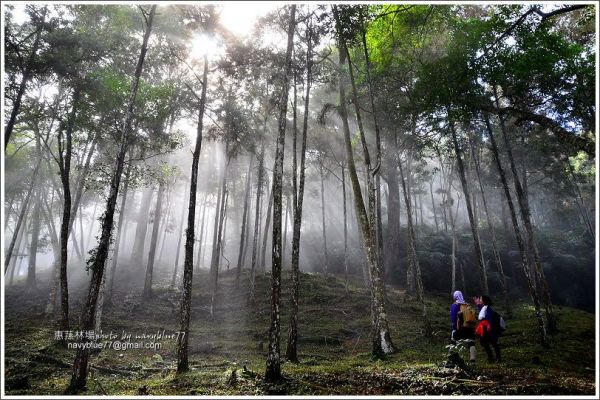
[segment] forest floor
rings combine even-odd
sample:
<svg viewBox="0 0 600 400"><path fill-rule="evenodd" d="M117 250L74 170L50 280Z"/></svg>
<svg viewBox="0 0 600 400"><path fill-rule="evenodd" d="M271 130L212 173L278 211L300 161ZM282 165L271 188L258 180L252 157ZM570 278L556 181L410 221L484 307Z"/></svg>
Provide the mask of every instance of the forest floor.
<svg viewBox="0 0 600 400"><path fill-rule="evenodd" d="M516 303L512 318L507 319L508 328L501 340L503 359L502 363L488 363L484 351L478 343L478 362L465 368L446 368L449 320L449 295L429 295L426 300L433 333L431 338L424 338L420 305L406 298L403 291L390 287L387 292L390 329L397 352L384 360L372 361L370 355L370 327L369 294L357 281L346 290L342 279L312 274L301 274L299 329L299 365L285 362L282 367L284 381L276 385L262 383L265 366L270 304L268 275L257 277L256 303L247 306L248 275L244 273L242 288L235 291L234 271L221 273L217 310L210 316L210 297L206 273L195 274L192 304L192 317L189 342L191 372L175 376L176 340L167 337L146 340L160 343L161 349L108 349L93 352L86 395L268 395L279 394L310 395L431 395L453 394L492 395L593 395L595 391L595 319L593 314L565 307L557 307L560 331L551 337L551 349L545 350L537 343L536 327L531 305ZM55 340L55 323L45 318L43 313L47 290L31 296L18 283L5 291L5 390L10 395L62 394L68 383L75 350L66 348L65 341ZM144 301L140 295L141 289L125 282L133 282L127 276L117 279L114 305L105 307L102 322L103 332L140 334L162 332L169 336L179 329L178 304L180 293L167 288L168 272L158 272L153 298ZM282 355L287 341L289 299L289 272L284 270L282 307ZM71 290L73 316L78 316L87 287ZM72 318L73 330L76 330L76 318Z"/></svg>

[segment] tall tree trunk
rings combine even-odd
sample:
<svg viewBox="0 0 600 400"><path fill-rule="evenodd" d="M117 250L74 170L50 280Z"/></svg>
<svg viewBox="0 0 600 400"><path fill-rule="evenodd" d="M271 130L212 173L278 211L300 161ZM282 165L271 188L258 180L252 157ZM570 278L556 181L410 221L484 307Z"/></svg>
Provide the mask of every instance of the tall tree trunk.
<svg viewBox="0 0 600 400"><path fill-rule="evenodd" d="M449 207L449 214L452 233L452 276L451 278L452 282L451 286L452 286L451 294L453 294L456 289L456 272L457 260L459 248L459 241L457 235L456 225L456 221L458 214L459 207L460 201L460 195L457 200L456 210L453 216L452 207ZM463 283L462 291L465 291L464 282Z"/></svg>
<svg viewBox="0 0 600 400"><path fill-rule="evenodd" d="M220 197L215 220L216 234L213 241L213 246L210 270L211 280L211 300L210 311L211 317L214 317L214 312L216 305L216 297L218 286L218 275L220 263L223 228L228 197L227 182L227 178L228 168L230 159L227 155L227 159L222 172L221 183L219 191ZM228 154L228 144L227 142L225 150L226 155Z"/></svg>
<svg viewBox="0 0 600 400"><path fill-rule="evenodd" d="M252 171L254 158L254 154L250 153L250 158L246 180L243 209L242 221L241 225L240 236L240 240L238 254L238 258L236 266L236 277L235 284L237 288L239 288L243 259L244 248L246 239L246 235L248 220L248 209L250 194L250 185L252 177Z"/></svg>
<svg viewBox="0 0 600 400"><path fill-rule="evenodd" d="M361 32L362 44L365 60L365 68L368 91L375 131L376 147L376 165L372 172L375 177L376 222L376 233L378 256L380 266L383 270L382 274L383 278L385 274L384 263L383 228L382 222L381 199L381 193L380 170L382 163L381 138L377 115L377 110L375 106L373 84L370 71L371 65L367 44L366 35L366 31L363 20L361 20Z"/></svg>
<svg viewBox="0 0 600 400"><path fill-rule="evenodd" d="M72 220L75 221L75 215L78 215L80 236L80 240L78 241L79 247L77 245L76 235L72 226L70 235L73 241L73 246L75 249L79 260L83 263L85 262L84 257L85 252L83 240L84 239L83 218L83 207L80 203L78 210L78 214L76 210L72 215Z"/></svg>
<svg viewBox="0 0 600 400"><path fill-rule="evenodd" d="M46 195L44 195L43 198L44 207L42 215L48 228L54 259L51 274L49 281L49 293L45 311L45 316L51 316L55 314L56 296L58 291L59 281L60 246L58 236L54 224L54 220Z"/></svg>
<svg viewBox="0 0 600 400"><path fill-rule="evenodd" d="M567 182L572 189L579 212L582 218L586 225L586 229L592 241L592 243L596 243L595 236L595 230L588 208L585 204L581 191L578 184L575 179L572 165L566 164L567 171L568 171L565 178Z"/></svg>
<svg viewBox="0 0 600 400"><path fill-rule="evenodd" d="M538 278L541 284L542 292L547 320L547 326L548 332L555 332L557 329L556 319L553 310L549 288L541 263L541 259L534 236L533 225L531 219L531 215L527 198L520 181L519 175L513 155L512 147L507 134L503 117L499 115L500 126L513 177L513 181L519 206L521 216L527 235L527 244L532 253L535 267ZM494 87L496 102L498 102L498 96Z"/></svg>
<svg viewBox="0 0 600 400"><path fill-rule="evenodd" d="M137 220L135 236L131 256L131 260L136 263L138 263L135 268L139 268L143 260L143 255L148 225L148 218L152 201L153 193L152 189L147 188L143 193L137 215Z"/></svg>
<svg viewBox="0 0 600 400"><path fill-rule="evenodd" d="M292 59L293 39L295 27L296 5L292 4L290 8L290 17L287 34L287 45L284 76L283 77L278 126L278 134L273 175L273 184L272 188L273 200L273 224L272 257L271 296L271 320L269 330L269 343L265 374L265 381L271 382L281 380L280 331L280 314L279 310L281 286L281 250L282 186L285 136L286 130L289 84L292 67Z"/></svg>
<svg viewBox="0 0 600 400"><path fill-rule="evenodd" d="M39 188L34 195L34 200L32 216L32 223L31 240L29 250L28 267L27 271L26 286L29 290L33 290L37 287L36 274L37 253L39 240L40 226L41 221L40 218L40 198L41 194Z"/></svg>
<svg viewBox="0 0 600 400"><path fill-rule="evenodd" d="M26 229L26 220L23 220L22 224L16 232L15 230L16 239L15 237L16 243L15 250L16 248L16 254L12 255L11 256L9 264L10 273L9 286L12 286L17 263L17 261L21 256L21 252L20 252L23 239Z"/></svg>
<svg viewBox="0 0 600 400"><path fill-rule="evenodd" d="M129 129L131 122L138 90L139 82L147 49L148 42L157 5L152 5L149 15L144 15L147 25L143 39L142 46L130 92L130 96L127 103L127 109L123 123L121 136L113 174L111 178L110 188L105 211L101 220L101 235L97 246L88 262L92 275L87 298L81 319L81 330L86 331L93 329L98 296L103 278L105 264L108 254L113 225L113 221L121 177L129 140ZM89 349L78 349L75 358L73 368L73 372L67 393L77 393L85 388L87 377L89 353Z"/></svg>
<svg viewBox="0 0 600 400"><path fill-rule="evenodd" d="M271 190L269 197L269 202L267 208L265 226L263 236L263 241L262 245L261 256L259 260L259 265L261 266L261 270L264 274L266 267L266 250L269 236L268 233L271 226L271 222L273 203L273 191Z"/></svg>
<svg viewBox="0 0 600 400"><path fill-rule="evenodd" d="M63 213L60 232L61 259L60 270L61 298L61 310L60 329L66 332L69 328L69 307L68 284L67 280L68 242L71 225L71 203L70 180L72 149L72 135L79 102L80 91L77 87L73 93L71 114L70 112L65 131L66 137L66 143L62 144L62 129L59 129L59 162L61 181L63 189Z"/></svg>
<svg viewBox="0 0 600 400"><path fill-rule="evenodd" d="M203 126L203 119L205 110L208 72L208 56L204 55L203 82L198 114L197 133L195 147L193 153L189 195L186 237L184 254L183 275L182 294L180 312L180 334L177 345L177 373L181 373L189 370L188 355L189 326L191 311L191 298L193 271L193 256L195 233L194 229L198 172L199 160L201 149Z"/></svg>
<svg viewBox="0 0 600 400"><path fill-rule="evenodd" d="M261 223L261 210L262 206L261 199L263 187L263 181L265 173L264 166L264 157L265 151L264 138L261 141L261 149L259 157L259 162L257 174L257 190L255 211L253 239L252 252L249 295L248 299L249 303L253 303L255 294L255 277L257 266L258 244L260 232L259 231ZM266 118L263 127L263 131L266 131Z"/></svg>
<svg viewBox="0 0 600 400"><path fill-rule="evenodd" d="M508 291L502 261L498 250L497 241L494 225L489 212L481 176L481 170L479 161L475 147L475 143L470 139L471 155L473 159L477 179L481 193L481 198L490 233L492 248L496 265L498 270L501 288L503 295L506 314L511 315L511 309L508 297Z"/></svg>
<svg viewBox="0 0 600 400"><path fill-rule="evenodd" d="M367 257L371 278L372 347L372 355L378 358L395 351L391 338L385 308L385 286L383 280L382 269L379 263L376 246L375 217L375 206L374 191L372 185L368 185L370 210L371 221L362 199L360 185L354 161L354 157L351 143L345 92L344 73L340 73L339 82L340 113L343 124L345 144L349 173L354 194L356 213L359 219L363 242ZM364 159L368 178L370 174L370 162L361 122L359 122ZM343 68L348 52L344 40L339 39L339 68ZM349 73L354 93L354 102L358 122L360 118L352 69L349 64ZM336 19L336 30L341 31L337 6L333 6L334 15Z"/></svg>
<svg viewBox="0 0 600 400"><path fill-rule="evenodd" d="M90 223L86 240L86 244L85 248L89 250L91 247L91 240L93 236L92 234L96 219L98 202L96 201L93 208L92 215L91 220L90 218ZM83 236L82 239L83 241Z"/></svg>
<svg viewBox="0 0 600 400"><path fill-rule="evenodd" d="M515 209L505 173L500 160L497 144L491 127L488 115L484 113L484 118L491 146L492 151L504 191L506 199L508 205L515 234L515 238L517 242L521 258L522 269L525 276L528 287L529 294L533 302L540 335L540 342L543 347L549 346L546 330L546 326L540 310L541 305L533 283L533 278L530 273L529 266L529 262L520 228L518 222Z"/></svg>
<svg viewBox="0 0 600 400"><path fill-rule="evenodd" d="M411 161L412 159L411 151L409 149L406 164L407 168L406 175L406 181L401 181L402 193L406 192L405 203L405 207L407 218L407 255L408 263L406 273L406 294L409 296L419 297L416 285L415 260L413 253L413 247L416 246L416 229L413 225L416 225L416 218L413 222L413 210L412 206L415 202L411 199L412 183ZM402 162L398 155L397 144L395 153L397 158L397 163L400 167ZM408 223L409 219L413 228L413 235L408 228ZM404 179L404 169L401 179ZM410 205L411 212L408 211Z"/></svg>
<svg viewBox="0 0 600 400"><path fill-rule="evenodd" d="M180 220L178 232L177 246L176 250L175 263L171 281L171 288L174 289L178 271L180 250L181 248L181 242L183 234L183 230L185 215L185 207L182 207ZM184 202L188 195L189 185L187 185L187 180L184 184L186 187L183 199ZM201 243L199 243L199 247L201 247Z"/></svg>
<svg viewBox="0 0 600 400"><path fill-rule="evenodd" d="M324 267L324 274L326 275L328 274L329 264L328 260L327 237L326 233L325 212L324 187L323 166L321 161L319 170L320 174L321 192L321 206L322 228L323 245Z"/></svg>
<svg viewBox="0 0 600 400"><path fill-rule="evenodd" d="M205 234L208 230L208 217L207 219L206 214L208 199L208 193L205 193L202 207L201 217L199 222L200 226L200 233L199 238L197 242L198 244L196 266L196 271L200 272L199 271L202 265L202 252L206 247L202 245L205 239Z"/></svg>
<svg viewBox="0 0 600 400"><path fill-rule="evenodd" d="M430 192L432 207L432 211L434 219L434 221L436 229L436 233L439 233L439 227L434 197L433 192L433 175L429 183L430 188Z"/></svg>
<svg viewBox="0 0 600 400"><path fill-rule="evenodd" d="M379 168L372 169L365 132L363 127L353 69L346 43L342 41L343 50L346 58L352 92L352 98L361 140L366 176L366 185L368 204L368 215L365 214L368 229L363 230L365 237L368 241L365 246L370 265L371 289L372 327L372 336L373 344L372 353L374 357L380 357L393 352L395 350L391 340L385 307L385 284L382 265L378 250L376 191L373 181L373 176Z"/></svg>
<svg viewBox="0 0 600 400"><path fill-rule="evenodd" d="M289 195L286 195L286 209L284 221L283 239L282 248L282 260L283 264L286 264L286 255L287 241L288 221L289 217L289 213L291 206L291 200Z"/></svg>
<svg viewBox="0 0 600 400"><path fill-rule="evenodd" d="M424 289L422 279L420 264L418 257L415 232L413 224L412 213L412 209L410 199L410 194L408 190L401 161L398 155L397 135L394 131L394 152L396 155L399 169L401 185L407 213L407 221L409 249L409 264L412 265L416 287L417 300L421 303L423 321L425 336L430 337L432 334L432 329L428 318L424 295Z"/></svg>
<svg viewBox="0 0 600 400"><path fill-rule="evenodd" d="M123 191L121 197L121 203L120 207L116 238L112 257L112 261L108 291L106 297L112 304L112 300L114 285L114 281L116 273L118 261L121 237L123 226L129 183L132 166L132 157L130 152L129 160L123 184Z"/></svg>
<svg viewBox="0 0 600 400"><path fill-rule="evenodd" d="M154 265L160 223L162 216L162 205L166 184L161 181L158 188L156 204L154 214L154 219L151 240L150 244L143 291L141 295L145 298L148 298L152 296L152 288Z"/></svg>
<svg viewBox="0 0 600 400"><path fill-rule="evenodd" d="M161 230L162 234L162 238L160 241L160 249L158 258L156 262L160 265L161 263L167 235L168 234L169 220L171 212L171 191L167 191L167 201L164 213L164 218L162 218Z"/></svg>
<svg viewBox="0 0 600 400"><path fill-rule="evenodd" d="M448 120L455 152L457 159L458 170L465 201L473 238L475 254L479 275L480 290L484 294L489 294L486 270L481 246L479 233L472 204L469 200L471 198L467 182L465 169L453 121L449 118Z"/></svg>
<svg viewBox="0 0 600 400"><path fill-rule="evenodd" d="M29 246L29 236L27 233L27 227L23 226L22 230L21 235L17 249L17 254L15 258L15 262L13 265L10 277L9 286L13 286L13 280L16 274L17 278L21 273L23 263L23 259L27 256L25 252ZM31 221L29 221L31 225Z"/></svg>
<svg viewBox="0 0 600 400"><path fill-rule="evenodd" d="M307 22L306 82L305 84L306 90L304 98L304 106L302 135L300 153L300 165L298 171L297 159L297 155L296 96L296 79L294 79L294 129L293 144L292 177L293 190L292 194L293 220L291 270L290 326L288 332L288 339L286 349L286 359L295 364L299 362L297 351L298 329L299 294L299 264L300 246L305 180L305 167L307 139L310 93L312 81L312 68L313 64L312 53L313 47L312 37L313 33L312 29L311 18Z"/></svg>
<svg viewBox="0 0 600 400"><path fill-rule="evenodd" d="M94 154L98 139L98 135L94 135L94 136L91 140L91 145L89 150L87 153L83 167L78 177L77 181L75 185L75 195L72 200L72 206L70 226L70 231L73 235L73 227L75 218L77 214L77 210L80 209L80 219L81 217L81 201L85 186L85 180L89 172L92 157ZM83 231L82 229L80 243L83 247ZM81 254L82 258L85 256L85 252L82 249ZM92 222L93 225L93 219Z"/></svg>
<svg viewBox="0 0 600 400"><path fill-rule="evenodd" d="M5 254L5 274L7 273L13 254L17 240L18 235L22 225L24 223L31 196L35 188L37 177L41 163L41 157L37 163L35 168L32 174L31 181L26 195L21 205L21 209L15 225L15 227L10 244ZM18 252L18 245L17 250Z"/></svg>
<svg viewBox="0 0 600 400"><path fill-rule="evenodd" d="M386 244L384 252L385 266L385 271L390 271L394 268L401 270L399 263L401 257L400 244L401 229L400 222L400 196L398 183L397 170L392 152L392 145L387 141L389 150L385 156L385 172L387 176L388 193L387 212L387 227Z"/></svg>
<svg viewBox="0 0 600 400"><path fill-rule="evenodd" d="M344 266L345 288L347 293L349 293L348 270L348 251L347 247L348 242L347 238L348 234L347 221L347 207L346 188L345 169L343 163L341 168L342 182L342 186L343 208L344 230Z"/></svg>

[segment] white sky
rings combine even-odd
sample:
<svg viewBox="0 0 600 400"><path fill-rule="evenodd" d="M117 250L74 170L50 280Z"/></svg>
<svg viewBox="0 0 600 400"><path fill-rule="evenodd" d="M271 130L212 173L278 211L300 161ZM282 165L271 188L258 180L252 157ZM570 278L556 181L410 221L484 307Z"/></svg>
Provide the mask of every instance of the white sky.
<svg viewBox="0 0 600 400"><path fill-rule="evenodd" d="M229 30L238 35L246 35L251 31L253 26L257 19L276 9L282 5L282 3L276 2L228 2L221 5L221 22Z"/></svg>

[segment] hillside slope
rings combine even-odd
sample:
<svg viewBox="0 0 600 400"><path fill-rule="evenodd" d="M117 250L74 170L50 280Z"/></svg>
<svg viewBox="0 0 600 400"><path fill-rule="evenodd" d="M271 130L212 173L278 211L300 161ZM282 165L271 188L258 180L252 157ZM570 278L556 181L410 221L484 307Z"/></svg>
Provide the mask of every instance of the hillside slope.
<svg viewBox="0 0 600 400"><path fill-rule="evenodd" d="M299 364L284 363L283 370L286 380L279 385L264 385L261 379L265 363L269 317L269 276L258 277L256 303L247 305L248 276L244 275L242 290L234 290L234 274L226 272L221 274L217 309L213 317L209 313L210 296L205 272L195 276L190 344L190 362L193 370L179 377L174 374L175 339L170 337L178 328L178 293L159 283L168 281L168 271L159 272L153 300L142 301L139 288L126 284L117 285L114 304L105 308L102 327L104 333L114 332L119 340L123 333L139 334L165 332L161 339L147 338L144 342L161 343L159 348L94 351L87 394L132 395L140 394L169 395L335 394L339 395L430 394L595 394L595 323L593 314L569 308L557 309L561 331L553 336L551 350L543 350L536 342L536 329L531 307L526 304L518 304L501 341L504 361L499 364L488 364L482 348L478 344L479 358L475 365L463 369L443 367L447 355L449 295L431 295L426 298L434 334L432 338L423 337L420 305L406 299L403 291L388 287L388 311L393 341L398 351L385 360L375 361L370 360L370 321L368 292L357 282L347 290L339 278L301 273L299 332ZM44 291L32 298L17 285L6 289L5 364L7 394L61 394L67 384L74 351L55 339L54 327L43 317ZM284 271L282 317L282 353L285 353L289 311L288 272ZM84 290L73 290L74 315L78 316ZM126 276L117 282L129 282Z"/></svg>

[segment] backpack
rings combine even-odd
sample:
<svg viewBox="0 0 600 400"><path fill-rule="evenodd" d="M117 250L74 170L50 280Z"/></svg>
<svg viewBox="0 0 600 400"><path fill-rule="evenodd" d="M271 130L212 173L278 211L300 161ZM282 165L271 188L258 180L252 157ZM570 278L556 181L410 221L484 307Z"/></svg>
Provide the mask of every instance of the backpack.
<svg viewBox="0 0 600 400"><path fill-rule="evenodd" d="M471 306L467 304L461 304L460 307L460 313L462 313L463 321L462 326L470 328L475 326L477 322L477 318L475 312Z"/></svg>
<svg viewBox="0 0 600 400"><path fill-rule="evenodd" d="M492 317L492 327L493 329L497 334L499 336L505 331L506 327L506 323L504 319L499 313L494 311Z"/></svg>

